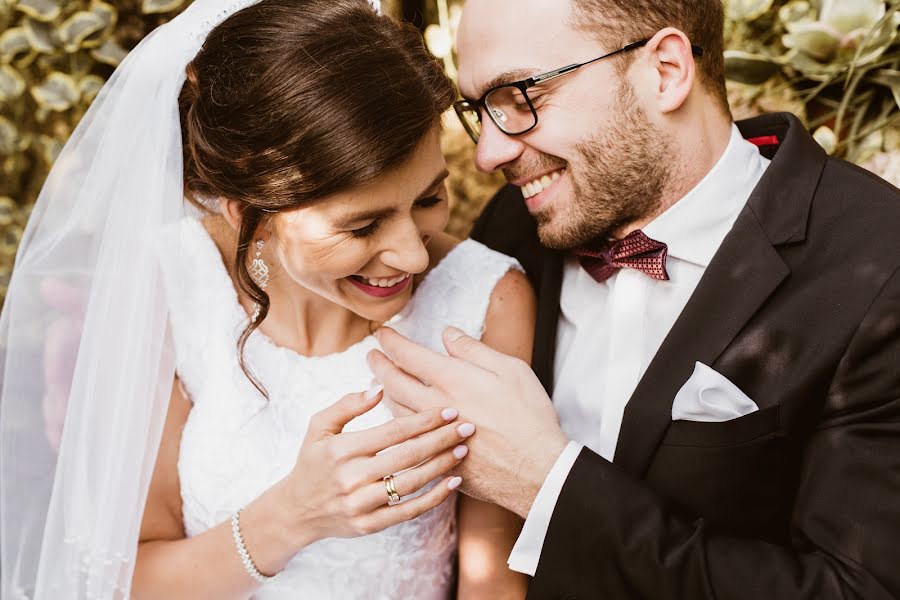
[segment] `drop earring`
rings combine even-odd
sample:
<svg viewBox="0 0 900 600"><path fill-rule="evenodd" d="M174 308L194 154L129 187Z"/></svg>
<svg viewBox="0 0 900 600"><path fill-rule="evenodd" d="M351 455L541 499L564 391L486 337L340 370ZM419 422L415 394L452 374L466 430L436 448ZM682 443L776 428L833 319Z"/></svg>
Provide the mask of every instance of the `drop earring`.
<svg viewBox="0 0 900 600"><path fill-rule="evenodd" d="M249 268L249 273L253 281L260 289L265 290L269 280L269 269L261 255L265 242L259 239L256 243L256 255ZM261 311L261 307L259 303L255 301L254 306L254 311L251 320L254 324L258 319Z"/></svg>

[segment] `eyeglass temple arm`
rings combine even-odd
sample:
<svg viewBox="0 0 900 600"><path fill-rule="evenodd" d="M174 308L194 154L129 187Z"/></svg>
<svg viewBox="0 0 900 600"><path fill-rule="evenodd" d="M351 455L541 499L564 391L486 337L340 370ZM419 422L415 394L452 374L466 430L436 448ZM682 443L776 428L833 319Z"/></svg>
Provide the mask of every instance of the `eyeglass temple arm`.
<svg viewBox="0 0 900 600"><path fill-rule="evenodd" d="M651 40L642 40L627 45L615 51L583 63L572 64L561 68L532 78L527 81L529 86L540 84L576 70L581 67L611 56L633 50L644 46ZM704 52L702 48L695 45L691 45L692 53L698 57L702 57Z"/></svg>

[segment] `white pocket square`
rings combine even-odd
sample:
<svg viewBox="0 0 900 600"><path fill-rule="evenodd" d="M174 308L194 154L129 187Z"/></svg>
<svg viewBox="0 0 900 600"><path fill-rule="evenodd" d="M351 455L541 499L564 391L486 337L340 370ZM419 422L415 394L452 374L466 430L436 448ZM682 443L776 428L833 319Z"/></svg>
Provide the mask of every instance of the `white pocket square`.
<svg viewBox="0 0 900 600"><path fill-rule="evenodd" d="M759 410L758 405L728 379L713 369L700 362L696 362L694 372L675 396L672 409L672 421L723 422L739 418Z"/></svg>

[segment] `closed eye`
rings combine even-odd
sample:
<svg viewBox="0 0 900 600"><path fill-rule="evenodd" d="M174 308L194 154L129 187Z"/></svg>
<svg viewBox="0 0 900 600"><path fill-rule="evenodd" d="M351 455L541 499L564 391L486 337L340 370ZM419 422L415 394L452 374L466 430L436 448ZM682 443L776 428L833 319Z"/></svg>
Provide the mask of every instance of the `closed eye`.
<svg viewBox="0 0 900 600"><path fill-rule="evenodd" d="M375 234L380 226L380 220L374 220L368 225L362 228L351 230L350 233L354 238L365 238Z"/></svg>
<svg viewBox="0 0 900 600"><path fill-rule="evenodd" d="M536 109L540 108L544 101L547 90L545 86L536 86L528 89L528 99L519 91L515 92L513 95L513 101L516 109L525 111L530 109L528 105L528 100L531 101L532 106Z"/></svg>
<svg viewBox="0 0 900 600"><path fill-rule="evenodd" d="M348 232L355 238L360 239L369 237L375 234L381 226L382 218L377 218L367 225L361 228L355 229ZM444 199L437 194L432 196L420 199L414 203L414 208L423 209L431 208L441 203Z"/></svg>
<svg viewBox="0 0 900 600"><path fill-rule="evenodd" d="M417 208L421 208L425 209L433 207L437 205L443 201L442 197L438 195L434 195L426 198L423 198L415 202L414 207Z"/></svg>

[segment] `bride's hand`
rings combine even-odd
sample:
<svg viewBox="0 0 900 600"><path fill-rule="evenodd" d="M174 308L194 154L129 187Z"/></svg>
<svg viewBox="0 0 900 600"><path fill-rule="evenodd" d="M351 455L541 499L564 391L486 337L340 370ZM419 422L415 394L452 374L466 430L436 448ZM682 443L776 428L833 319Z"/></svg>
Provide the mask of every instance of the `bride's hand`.
<svg viewBox="0 0 900 600"><path fill-rule="evenodd" d="M285 505L289 529L303 547L317 540L333 537L358 537L374 533L417 517L442 503L462 481L457 477L448 477L424 494L390 506L384 477L403 471L394 477L396 492L402 497L413 493L457 466L467 453L467 447L459 444L474 433L474 425L454 423L458 415L455 409L435 410L397 418L381 426L358 432L341 432L348 422L372 409L383 398L381 393L372 398L362 393L349 395L313 417L294 469L279 485Z"/></svg>

